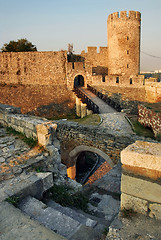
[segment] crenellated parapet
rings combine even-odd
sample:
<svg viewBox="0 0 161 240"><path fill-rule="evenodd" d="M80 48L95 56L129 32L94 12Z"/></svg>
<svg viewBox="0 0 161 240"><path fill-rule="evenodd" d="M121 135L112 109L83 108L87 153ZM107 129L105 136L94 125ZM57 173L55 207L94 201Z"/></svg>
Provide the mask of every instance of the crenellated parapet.
<svg viewBox="0 0 161 240"><path fill-rule="evenodd" d="M131 19L135 20L135 19L139 21L141 20L141 13L137 11L127 11L129 12L125 11L120 11L122 12L115 12L109 15L108 18L108 22L112 22L116 20L118 21L119 20L126 20Z"/></svg>

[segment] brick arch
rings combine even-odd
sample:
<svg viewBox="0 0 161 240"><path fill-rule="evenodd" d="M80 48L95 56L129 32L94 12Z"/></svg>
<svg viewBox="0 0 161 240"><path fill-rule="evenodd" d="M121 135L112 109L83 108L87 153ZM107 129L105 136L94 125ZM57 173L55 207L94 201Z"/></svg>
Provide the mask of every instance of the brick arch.
<svg viewBox="0 0 161 240"><path fill-rule="evenodd" d="M71 179L75 179L76 175L76 163L78 155L82 152L92 152L97 154L104 158L107 163L108 163L111 168L113 168L114 164L108 155L102 151L100 149L85 145L80 145L76 147L71 151L70 150L69 156L70 160L73 164L73 166L69 167L67 170L68 177L73 178Z"/></svg>
<svg viewBox="0 0 161 240"><path fill-rule="evenodd" d="M76 162L76 160L78 156L81 152L87 151L95 153L99 155L105 159L107 161L111 168L113 168L114 164L113 162L107 154L100 150L100 149L85 145L80 145L76 147L69 153L69 156L71 160L71 162Z"/></svg>

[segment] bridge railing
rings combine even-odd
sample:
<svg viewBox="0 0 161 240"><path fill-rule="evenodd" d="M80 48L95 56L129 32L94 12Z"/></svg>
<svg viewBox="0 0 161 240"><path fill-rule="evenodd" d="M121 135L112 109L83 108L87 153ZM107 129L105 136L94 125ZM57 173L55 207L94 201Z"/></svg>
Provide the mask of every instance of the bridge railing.
<svg viewBox="0 0 161 240"><path fill-rule="evenodd" d="M111 99L106 95L98 91L98 90L91 86L87 84L88 91L89 90L92 92L101 99L109 105L118 111L121 111L121 106L113 100Z"/></svg>
<svg viewBox="0 0 161 240"><path fill-rule="evenodd" d="M75 92L80 99L81 97L82 102L87 104L88 109L93 111L95 113L99 113L99 107L89 98L88 97L85 93L82 92L80 88L75 88Z"/></svg>

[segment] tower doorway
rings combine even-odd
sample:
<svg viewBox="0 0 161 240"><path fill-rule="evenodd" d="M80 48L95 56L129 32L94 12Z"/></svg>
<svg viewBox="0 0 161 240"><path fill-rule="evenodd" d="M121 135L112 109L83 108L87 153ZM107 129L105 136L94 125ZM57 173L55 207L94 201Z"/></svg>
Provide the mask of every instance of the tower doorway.
<svg viewBox="0 0 161 240"><path fill-rule="evenodd" d="M84 77L81 75L77 75L74 80L74 88L81 87L85 86L84 85Z"/></svg>

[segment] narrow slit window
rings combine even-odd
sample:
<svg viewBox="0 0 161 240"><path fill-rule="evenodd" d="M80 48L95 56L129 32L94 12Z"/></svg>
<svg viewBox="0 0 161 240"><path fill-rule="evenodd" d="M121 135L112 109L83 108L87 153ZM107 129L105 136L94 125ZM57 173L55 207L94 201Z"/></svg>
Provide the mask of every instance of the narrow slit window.
<svg viewBox="0 0 161 240"><path fill-rule="evenodd" d="M127 56L129 54L129 50L127 50Z"/></svg>
<svg viewBox="0 0 161 240"><path fill-rule="evenodd" d="M72 62L72 69L74 69L74 62Z"/></svg>
<svg viewBox="0 0 161 240"><path fill-rule="evenodd" d="M132 78L130 78L130 84L133 84Z"/></svg>
<svg viewBox="0 0 161 240"><path fill-rule="evenodd" d="M119 77L116 77L116 83L119 83Z"/></svg>
<svg viewBox="0 0 161 240"><path fill-rule="evenodd" d="M127 68L129 68L129 64L127 64Z"/></svg>
<svg viewBox="0 0 161 240"><path fill-rule="evenodd" d="M102 76L102 82L105 82L105 76Z"/></svg>

